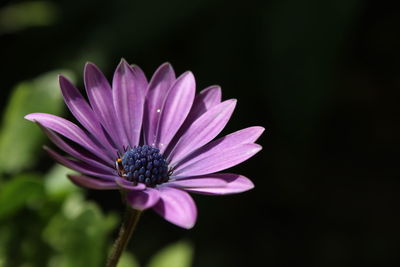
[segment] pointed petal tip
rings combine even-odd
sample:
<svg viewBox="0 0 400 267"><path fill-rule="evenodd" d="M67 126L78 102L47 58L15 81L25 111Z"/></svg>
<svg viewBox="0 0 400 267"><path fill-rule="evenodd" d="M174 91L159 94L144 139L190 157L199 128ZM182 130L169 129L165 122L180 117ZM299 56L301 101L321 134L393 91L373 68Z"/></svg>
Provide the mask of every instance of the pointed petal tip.
<svg viewBox="0 0 400 267"><path fill-rule="evenodd" d="M206 93L210 91L218 91L219 94L221 94L222 90L221 91L221 86L219 85L213 85L209 86L204 89L199 93L202 94Z"/></svg>
<svg viewBox="0 0 400 267"><path fill-rule="evenodd" d="M32 114L34 113L31 113L26 115L25 114L24 119L31 121L34 121L32 117Z"/></svg>
<svg viewBox="0 0 400 267"><path fill-rule="evenodd" d="M258 132L258 135L261 136L265 130L265 128L261 126L252 126L251 128Z"/></svg>
<svg viewBox="0 0 400 267"><path fill-rule="evenodd" d="M24 119L37 123L38 121L37 122L37 117L46 114L44 115L49 115L46 113L30 113L26 115L25 114Z"/></svg>
<svg viewBox="0 0 400 267"><path fill-rule="evenodd" d="M171 72L175 74L172 64L170 62L166 62L162 64L161 64L156 71L156 72L159 71L166 71Z"/></svg>
<svg viewBox="0 0 400 267"><path fill-rule="evenodd" d="M117 67L117 69L123 66L124 67L130 67L130 65L125 58L121 58L121 59Z"/></svg>
<svg viewBox="0 0 400 267"><path fill-rule="evenodd" d="M86 75L91 74L97 72L101 72L99 68L93 63L88 61L88 62L85 63L84 70L84 77L86 77Z"/></svg>
<svg viewBox="0 0 400 267"><path fill-rule="evenodd" d="M58 79L61 85L61 82L63 82L67 80L68 80L64 75L60 74L58 75Z"/></svg>

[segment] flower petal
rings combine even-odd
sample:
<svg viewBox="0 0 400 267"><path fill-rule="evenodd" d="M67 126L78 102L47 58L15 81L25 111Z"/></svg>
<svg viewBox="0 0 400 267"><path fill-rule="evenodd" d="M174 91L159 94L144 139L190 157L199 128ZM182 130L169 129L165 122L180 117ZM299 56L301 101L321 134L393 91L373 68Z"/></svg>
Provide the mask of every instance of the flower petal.
<svg viewBox="0 0 400 267"><path fill-rule="evenodd" d="M148 87L148 81L142 69L138 66L134 64L130 66L132 70L137 84L141 86L138 86L138 88L142 90L142 95L145 96L146 96L147 91Z"/></svg>
<svg viewBox="0 0 400 267"><path fill-rule="evenodd" d="M25 116L25 119L35 122L39 122L43 126L56 132L78 144L85 148L100 158L107 162L114 159L111 155L93 143L84 131L75 124L69 121L57 116L51 114L41 113L32 113Z"/></svg>
<svg viewBox="0 0 400 267"><path fill-rule="evenodd" d="M189 194L181 190L164 186L157 189L160 191L160 201L155 205L153 209L161 216L168 221L176 225L184 228L189 229L193 227L196 221L197 217L197 211L196 206L193 200Z"/></svg>
<svg viewBox="0 0 400 267"><path fill-rule="evenodd" d="M63 140L62 138L52 131L43 126L39 123L37 123L42 129L53 143L59 147L60 149L79 160L90 164L91 165L96 167L105 171L112 172L114 169L109 165L105 163L101 160L94 156L89 152L85 150L76 148L72 146Z"/></svg>
<svg viewBox="0 0 400 267"><path fill-rule="evenodd" d="M186 72L180 76L172 86L168 93L162 108L161 113L161 117L158 124L156 143L162 154L165 149L184 121L190 110L194 99L195 93L195 80L193 74L190 72Z"/></svg>
<svg viewBox="0 0 400 267"><path fill-rule="evenodd" d="M58 162L63 165L71 169L88 175L105 179L112 180L114 181L117 176L110 172L107 172L94 167L83 162L75 161L66 158L62 156L53 150L47 147L44 147L45 151Z"/></svg>
<svg viewBox="0 0 400 267"><path fill-rule="evenodd" d="M259 126L252 126L254 127L249 127L235 132L225 136L213 141L202 147L190 154L185 158L177 164L175 166L176 170L177 170L187 165L187 162L202 155L211 149L215 151L221 150L222 151L227 148L237 146L243 144L249 144L255 142L261 135L265 129Z"/></svg>
<svg viewBox="0 0 400 267"><path fill-rule="evenodd" d="M129 190L143 190L147 187L142 183L138 183L136 186L131 182L119 177L118 176L115 180L115 181L122 189Z"/></svg>
<svg viewBox="0 0 400 267"><path fill-rule="evenodd" d="M111 88L107 80L102 73L95 65L91 63L87 63L85 66L84 75L84 79L86 91L89 99L90 104L94 111L98 116L102 124L117 146L120 151L123 151L123 145L128 144L128 140L124 131L121 129L120 124L116 116L113 103L113 97Z"/></svg>
<svg viewBox="0 0 400 267"><path fill-rule="evenodd" d="M257 144L242 144L235 146L221 146L217 145L208 147L209 149L198 155L190 159L181 165L177 167L174 173L175 178L191 176L204 175L210 173L214 173L229 168L238 164L248 159L261 150L261 146Z"/></svg>
<svg viewBox="0 0 400 267"><path fill-rule="evenodd" d="M169 182L165 185L168 186L186 189L187 188L206 188L223 187L227 185L228 184L224 180L217 177L213 177L212 173L211 175L200 176L192 177L194 178L189 178L174 180L170 182Z"/></svg>
<svg viewBox="0 0 400 267"><path fill-rule="evenodd" d="M159 191L151 188L146 188L145 190L141 191L132 191L127 194L126 199L133 209L142 210L144 210L152 207L159 201L160 197Z"/></svg>
<svg viewBox="0 0 400 267"><path fill-rule="evenodd" d="M145 143L152 145L155 141L156 134L158 122L160 118L162 106L168 91L175 80L175 75L174 71L172 67L169 63L165 63L159 67L154 74L148 86L147 95L145 103L145 111L143 121L143 129L144 133Z"/></svg>
<svg viewBox="0 0 400 267"><path fill-rule="evenodd" d="M67 175L68 178L74 183L79 186L80 186L92 189L103 190L117 189L119 188L117 184L113 181L90 178L86 176L80 175Z"/></svg>
<svg viewBox="0 0 400 267"><path fill-rule="evenodd" d="M207 143L220 133L225 126L229 120L231 116L236 105L236 100L227 100L215 106L209 110L201 116L190 126L177 143L171 153L169 154L168 159L170 161L172 166L173 166L183 158L191 152Z"/></svg>
<svg viewBox="0 0 400 267"><path fill-rule="evenodd" d="M170 142L167 148L164 152L164 156L168 158L169 154L181 137L187 130L191 126L193 122L208 110L221 102L221 88L215 85L202 90L199 94L196 95L191 109L183 124Z"/></svg>
<svg viewBox="0 0 400 267"><path fill-rule="evenodd" d="M196 96L192 107L189 115L185 122L185 124L188 120L192 122L199 117L208 110L214 106L220 103L221 103L221 88L218 86L214 85L204 89Z"/></svg>
<svg viewBox="0 0 400 267"><path fill-rule="evenodd" d="M128 144L132 147L139 145L140 133L142 124L144 101L144 89L147 85L147 83L143 83L142 78L137 76L141 72L135 71L132 68L126 61L122 59L114 74L112 90L114 105L118 119L122 123L121 127L124 128L127 137L129 141L126 145Z"/></svg>
<svg viewBox="0 0 400 267"><path fill-rule="evenodd" d="M109 150L113 150L112 146L104 135L103 130L100 123L98 118L89 105L86 100L81 94L77 88L64 76L60 75L59 80L60 87L66 104L71 112L74 116L95 138L99 140L99 143Z"/></svg>
<svg viewBox="0 0 400 267"><path fill-rule="evenodd" d="M225 180L225 186L219 187L199 187L185 188L185 190L190 192L202 194L213 195L219 195L234 194L239 193L250 190L250 189L254 188L254 184L247 178L243 176L238 174L224 173L220 173L216 174L209 175L224 182Z"/></svg>

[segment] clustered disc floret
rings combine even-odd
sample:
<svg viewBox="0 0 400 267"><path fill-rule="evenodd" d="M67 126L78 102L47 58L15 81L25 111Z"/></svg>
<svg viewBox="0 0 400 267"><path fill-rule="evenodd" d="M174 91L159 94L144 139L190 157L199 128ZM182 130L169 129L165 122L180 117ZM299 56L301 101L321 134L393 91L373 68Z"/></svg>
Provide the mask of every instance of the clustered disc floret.
<svg viewBox="0 0 400 267"><path fill-rule="evenodd" d="M146 145L142 146L138 146L128 151L123 155L122 160L122 164L124 171L124 175L126 179L135 183L144 183L148 186L153 187L157 185L169 181L169 174L168 165L165 159L160 153L159 149Z"/></svg>

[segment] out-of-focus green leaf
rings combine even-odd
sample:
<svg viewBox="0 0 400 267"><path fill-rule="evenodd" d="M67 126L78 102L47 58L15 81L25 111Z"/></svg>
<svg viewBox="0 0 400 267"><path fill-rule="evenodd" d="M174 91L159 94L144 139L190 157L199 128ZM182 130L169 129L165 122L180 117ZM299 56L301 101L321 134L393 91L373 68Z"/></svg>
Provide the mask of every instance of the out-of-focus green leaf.
<svg viewBox="0 0 400 267"><path fill-rule="evenodd" d="M42 180L36 175L31 175L26 175L18 176L1 185L0 188L0 219L4 218L11 215L16 212L22 207L26 205L31 206L37 204L39 200L44 198L44 189Z"/></svg>
<svg viewBox="0 0 400 267"><path fill-rule="evenodd" d="M121 257L118 263L117 267L138 267L140 266L136 259L135 259L133 255L128 252L124 252Z"/></svg>
<svg viewBox="0 0 400 267"><path fill-rule="evenodd" d="M18 31L27 28L35 26L46 26L50 25L55 21L56 17L56 7L51 2L39 1L35 1L33 2L25 2L13 4L6 7L0 10L0 33L8 33Z"/></svg>
<svg viewBox="0 0 400 267"><path fill-rule="evenodd" d="M68 78L73 75L61 70L45 74L30 82L24 82L17 85L12 94L9 103L5 109L3 121L0 133L0 172L11 173L15 173L33 165L38 158L37 153L45 135L40 131L38 126L25 120L24 116L30 113L37 112L42 112L56 114L60 114L63 109L62 99L58 84L58 73L67 74Z"/></svg>
<svg viewBox="0 0 400 267"><path fill-rule="evenodd" d="M79 187L75 185L67 178L67 174L73 174L73 171L61 165L57 164L46 174L44 181L45 181L44 187L45 186L46 193L47 193L49 197L57 199L62 199L69 194L78 190Z"/></svg>
<svg viewBox="0 0 400 267"><path fill-rule="evenodd" d="M193 248L189 243L181 241L168 246L156 254L151 260L148 265L148 267L190 267L192 262L193 254Z"/></svg>
<svg viewBox="0 0 400 267"><path fill-rule="evenodd" d="M60 267L67 267L71 266L78 267L83 267L92 266L90 267L102 266L106 258L107 252L107 248L106 243L108 235L116 224L116 217L112 215L104 216L96 204L85 201L80 193L74 193L68 197L62 208L61 212L53 217L44 231L43 236L45 240L57 253L52 257L49 266Z"/></svg>

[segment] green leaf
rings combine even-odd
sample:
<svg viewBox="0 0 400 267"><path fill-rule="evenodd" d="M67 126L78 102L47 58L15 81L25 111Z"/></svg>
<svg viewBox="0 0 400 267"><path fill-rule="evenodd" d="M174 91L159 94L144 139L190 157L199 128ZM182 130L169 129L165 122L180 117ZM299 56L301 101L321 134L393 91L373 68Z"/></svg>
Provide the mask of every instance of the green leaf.
<svg viewBox="0 0 400 267"><path fill-rule="evenodd" d="M192 262L193 254L193 249L191 245L187 242L181 241L168 246L156 254L149 262L148 267L190 267Z"/></svg>
<svg viewBox="0 0 400 267"><path fill-rule="evenodd" d="M57 164L45 175L44 184L46 192L50 198L55 199L60 199L60 200L64 198L71 193L79 190L79 187L75 185L67 178L67 174L71 174L75 173L75 172L61 165Z"/></svg>
<svg viewBox="0 0 400 267"><path fill-rule="evenodd" d="M0 189L0 220L6 217L12 216L13 214L26 205L31 206L37 205L40 201L44 199L44 192L43 181L36 175L28 174L15 177L5 183L1 184Z"/></svg>
<svg viewBox="0 0 400 267"><path fill-rule="evenodd" d="M26 2L18 3L7 6L0 10L0 33L8 33L13 32L27 28L37 26L44 26L51 25L55 20L57 18L56 13L56 6L50 2L46 1L37 1L33 2Z"/></svg>
<svg viewBox="0 0 400 267"><path fill-rule="evenodd" d="M140 266L136 259L135 259L133 255L128 252L124 252L121 257L118 263L117 267L138 267Z"/></svg>
<svg viewBox="0 0 400 267"><path fill-rule="evenodd" d="M63 206L62 210L51 219L44 231L43 236L44 240L54 249L55 253L50 262L49 266L62 267L67 267L71 266L78 267L85 267L89 266L93 267L102 266L106 259L108 235L117 223L116 217L112 215L104 216L99 208L95 203L87 202L84 200L82 194L78 192L69 196Z"/></svg>
<svg viewBox="0 0 400 267"><path fill-rule="evenodd" d="M43 141L44 136L37 125L24 119L25 115L35 112L44 112L59 115L63 109L63 103L58 84L58 79L57 74L61 73L68 74L67 76L71 77L70 73L61 70L45 74L32 81L19 83L14 89L8 104L5 109L2 125L0 132L0 173L15 173L34 165L38 158L37 153Z"/></svg>

